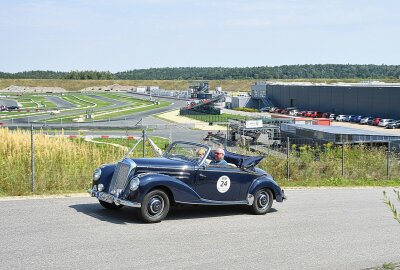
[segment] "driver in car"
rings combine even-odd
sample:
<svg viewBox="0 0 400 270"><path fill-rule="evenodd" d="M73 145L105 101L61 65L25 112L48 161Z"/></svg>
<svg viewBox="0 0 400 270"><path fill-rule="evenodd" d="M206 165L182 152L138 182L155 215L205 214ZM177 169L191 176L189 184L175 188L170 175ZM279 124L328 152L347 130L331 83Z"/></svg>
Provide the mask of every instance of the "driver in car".
<svg viewBox="0 0 400 270"><path fill-rule="evenodd" d="M222 148L217 148L214 153L214 158L211 162L210 165L228 165L227 161L224 160L225 152Z"/></svg>

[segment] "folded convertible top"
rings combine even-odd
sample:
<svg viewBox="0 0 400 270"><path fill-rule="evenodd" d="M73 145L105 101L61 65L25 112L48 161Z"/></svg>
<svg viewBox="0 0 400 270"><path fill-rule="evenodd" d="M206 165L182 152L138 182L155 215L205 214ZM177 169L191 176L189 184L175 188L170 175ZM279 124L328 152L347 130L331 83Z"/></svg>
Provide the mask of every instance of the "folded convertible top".
<svg viewBox="0 0 400 270"><path fill-rule="evenodd" d="M248 156L230 152L226 150L225 151L225 158L224 158L228 163L232 163L236 165L241 168L250 168L255 166L265 157L263 156ZM212 159L214 158L214 150L212 150L209 155L209 158Z"/></svg>

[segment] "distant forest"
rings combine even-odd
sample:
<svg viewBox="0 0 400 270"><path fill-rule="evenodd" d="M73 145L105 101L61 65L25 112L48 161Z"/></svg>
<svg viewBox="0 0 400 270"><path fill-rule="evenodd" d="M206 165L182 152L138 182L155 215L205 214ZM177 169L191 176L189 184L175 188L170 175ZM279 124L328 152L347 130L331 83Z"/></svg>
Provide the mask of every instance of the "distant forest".
<svg viewBox="0 0 400 270"><path fill-rule="evenodd" d="M215 80L248 79L304 79L308 78L345 79L349 78L368 79L381 79L385 78L396 79L400 79L400 65L352 65L330 64L322 65L289 65L269 67L268 66L258 67L238 67L234 68L214 67L188 67L137 69L128 71L113 73L106 71L74 71L66 72L44 71L27 71L15 73L8 73L0 72L0 79L60 79L83 80Z"/></svg>

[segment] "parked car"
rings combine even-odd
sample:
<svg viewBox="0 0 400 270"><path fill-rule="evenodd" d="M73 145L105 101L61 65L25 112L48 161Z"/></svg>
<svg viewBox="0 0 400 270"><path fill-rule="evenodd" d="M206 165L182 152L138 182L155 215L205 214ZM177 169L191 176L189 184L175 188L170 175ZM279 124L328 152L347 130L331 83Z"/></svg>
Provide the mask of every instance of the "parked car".
<svg viewBox="0 0 400 270"><path fill-rule="evenodd" d="M315 112L313 111L307 111L305 115L303 116L308 117L313 117L311 115Z"/></svg>
<svg viewBox="0 0 400 270"><path fill-rule="evenodd" d="M387 124L395 120L393 119L382 119L378 122L378 126L385 127L386 127Z"/></svg>
<svg viewBox="0 0 400 270"><path fill-rule="evenodd" d="M9 106L8 105L7 110L12 111L13 110L17 110L21 108L18 106Z"/></svg>
<svg viewBox="0 0 400 270"><path fill-rule="evenodd" d="M382 119L380 118L374 118L373 122L372 120L372 125L375 126L377 126L378 125L380 120Z"/></svg>
<svg viewBox="0 0 400 270"><path fill-rule="evenodd" d="M293 116L297 116L297 115L299 111L296 109L291 110L289 111L289 115Z"/></svg>
<svg viewBox="0 0 400 270"><path fill-rule="evenodd" d="M270 107L272 108L268 111L270 112L274 112L279 108L275 107Z"/></svg>
<svg viewBox="0 0 400 270"><path fill-rule="evenodd" d="M374 118L370 116L366 117L365 117L360 120L360 124L368 124L368 120L369 122L371 119L371 122Z"/></svg>
<svg viewBox="0 0 400 270"><path fill-rule="evenodd" d="M279 112L282 114L287 114L290 112L286 109L283 109Z"/></svg>
<svg viewBox="0 0 400 270"><path fill-rule="evenodd" d="M297 114L297 116L305 116L306 112L307 111L299 111Z"/></svg>
<svg viewBox="0 0 400 270"><path fill-rule="evenodd" d="M316 118L321 118L323 114L323 113L318 111L314 111L311 115L311 117Z"/></svg>
<svg viewBox="0 0 400 270"><path fill-rule="evenodd" d="M343 120L346 122L352 122L352 119L356 116L354 115L346 115L345 119Z"/></svg>
<svg viewBox="0 0 400 270"><path fill-rule="evenodd" d="M346 118L348 116L344 115L339 115L336 117L336 121L343 122Z"/></svg>
<svg viewBox="0 0 400 270"><path fill-rule="evenodd" d="M260 108L259 111L262 112L269 112L271 109L271 107L262 107L264 108Z"/></svg>
<svg viewBox="0 0 400 270"><path fill-rule="evenodd" d="M333 114L333 113L329 115L329 119L332 121L334 121L336 118L336 114Z"/></svg>
<svg viewBox="0 0 400 270"><path fill-rule="evenodd" d="M289 111L294 110L298 110L297 107L287 107L286 110Z"/></svg>
<svg viewBox="0 0 400 270"><path fill-rule="evenodd" d="M400 128L400 120L394 120L396 121L389 122L386 126L385 128L389 129Z"/></svg>
<svg viewBox="0 0 400 270"><path fill-rule="evenodd" d="M331 114L330 112L326 112L322 114L322 117L325 118L329 118Z"/></svg>
<svg viewBox="0 0 400 270"><path fill-rule="evenodd" d="M351 117L351 122L357 123L361 123L360 122L363 117L364 116L359 115L355 115L352 119Z"/></svg>
<svg viewBox="0 0 400 270"><path fill-rule="evenodd" d="M273 201L282 202L286 197L284 192L269 174L256 167L263 157L255 157L226 152L225 159L229 164L224 166L208 165L207 160L214 156L210 146L203 144L189 142L177 141L170 145L160 158L129 158L129 154L134 148L129 151L122 160L115 164L106 164L94 170L92 186L88 191L92 197L96 197L104 208L116 210L124 206L138 207L141 218L146 222L159 222L167 216L171 204L220 205L247 205L254 214L265 214L270 211ZM205 151L205 155L198 157L196 154L200 148Z"/></svg>

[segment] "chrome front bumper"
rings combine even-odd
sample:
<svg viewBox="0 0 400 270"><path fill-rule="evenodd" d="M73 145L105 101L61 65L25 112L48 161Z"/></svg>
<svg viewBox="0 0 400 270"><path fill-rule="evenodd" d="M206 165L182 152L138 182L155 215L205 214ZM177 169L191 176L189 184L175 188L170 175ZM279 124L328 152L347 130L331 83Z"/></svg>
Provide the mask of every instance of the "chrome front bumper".
<svg viewBox="0 0 400 270"><path fill-rule="evenodd" d="M104 201L108 203L113 203L116 205L121 205L139 208L141 207L141 203L133 202L125 200L123 200L114 196L114 195L103 192L98 191L93 189L89 189L88 192L92 197L95 197L100 200Z"/></svg>

